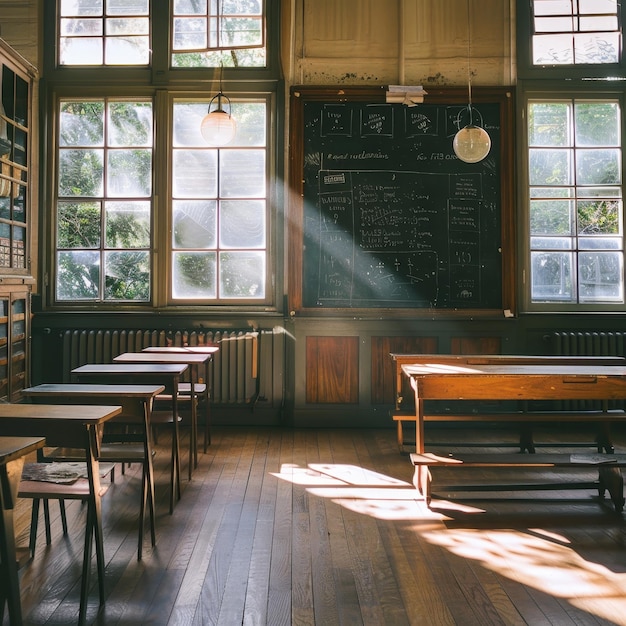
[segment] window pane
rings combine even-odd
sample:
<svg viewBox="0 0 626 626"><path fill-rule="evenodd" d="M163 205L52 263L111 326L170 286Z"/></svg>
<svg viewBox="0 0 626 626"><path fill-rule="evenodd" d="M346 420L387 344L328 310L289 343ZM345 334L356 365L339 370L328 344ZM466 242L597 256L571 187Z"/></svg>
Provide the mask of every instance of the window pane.
<svg viewBox="0 0 626 626"><path fill-rule="evenodd" d="M63 16L71 15L78 16L98 16L103 14L103 0L60 0L60 14Z"/></svg>
<svg viewBox="0 0 626 626"><path fill-rule="evenodd" d="M173 297L179 299L210 298L214 299L217 295L216 288L216 252L204 252L202 253L173 253Z"/></svg>
<svg viewBox="0 0 626 626"><path fill-rule="evenodd" d="M217 217L217 201L178 201L174 200L173 205L173 248L194 248L199 249L216 247Z"/></svg>
<svg viewBox="0 0 626 626"><path fill-rule="evenodd" d="M105 202L105 231L106 237L105 244L106 248L150 248L150 202Z"/></svg>
<svg viewBox="0 0 626 626"><path fill-rule="evenodd" d="M223 197L263 197L265 193L266 182L265 161L265 150L236 150L220 150L220 192Z"/></svg>
<svg viewBox="0 0 626 626"><path fill-rule="evenodd" d="M179 198L215 198L217 194L217 150L176 150L174 154L173 173L173 196Z"/></svg>
<svg viewBox="0 0 626 626"><path fill-rule="evenodd" d="M57 248L98 248L100 244L101 214L100 204L96 202L83 203L65 202L59 202L57 208Z"/></svg>
<svg viewBox="0 0 626 626"><path fill-rule="evenodd" d="M531 104L529 107L529 144L534 147L547 146L555 147L560 146L567 146L571 145L570 133L570 109L569 105L560 103L548 103L544 104Z"/></svg>
<svg viewBox="0 0 626 626"><path fill-rule="evenodd" d="M83 150L65 149L60 151L59 158L59 196L82 196L97 197L102 195L103 185L103 150Z"/></svg>
<svg viewBox="0 0 626 626"><path fill-rule="evenodd" d="M108 128L108 142L110 146L152 146L152 107L150 102L114 102L109 105Z"/></svg>
<svg viewBox="0 0 626 626"><path fill-rule="evenodd" d="M532 200L530 206L530 223L532 235L574 235L574 205L573 201L563 200Z"/></svg>
<svg viewBox="0 0 626 626"><path fill-rule="evenodd" d="M108 15L123 15L127 16L132 15L149 15L149 0L107 0L106 5Z"/></svg>
<svg viewBox="0 0 626 626"><path fill-rule="evenodd" d="M620 151L617 149L607 149L603 150L577 150L577 182L581 185L619 184L621 177Z"/></svg>
<svg viewBox="0 0 626 626"><path fill-rule="evenodd" d="M264 298L265 272L265 255L260 252L221 252L220 257L220 293L223 298Z"/></svg>
<svg viewBox="0 0 626 626"><path fill-rule="evenodd" d="M114 197L147 197L151 195L152 159L151 149L121 150L109 150L108 155L107 180L107 195Z"/></svg>
<svg viewBox="0 0 626 626"><path fill-rule="evenodd" d="M137 300L144 301L149 299L150 293L149 286L150 282L149 261L149 255L147 251L114 251L105 253L105 300L119 300L130 301Z"/></svg>
<svg viewBox="0 0 626 626"><path fill-rule="evenodd" d="M105 52L105 65L147 65L150 59L149 42L148 37L139 37L128 36L124 37L108 37L106 41Z"/></svg>
<svg viewBox="0 0 626 626"><path fill-rule="evenodd" d="M533 301L562 301L571 302L575 301L573 279L572 264L573 258L572 253L560 252L532 252L531 257L532 283L531 288Z"/></svg>
<svg viewBox="0 0 626 626"><path fill-rule="evenodd" d="M579 253L580 298L581 302L590 301L602 301L613 300L620 301L624 298L622 292L623 278L623 252L604 252L592 253Z"/></svg>
<svg viewBox="0 0 626 626"><path fill-rule="evenodd" d="M596 201L580 201L577 203L578 219L578 232L585 235L594 234L616 234L621 233L621 225L622 203L615 201L606 201L598 200Z"/></svg>
<svg viewBox="0 0 626 626"><path fill-rule="evenodd" d="M228 201L224 200L220 204L220 248L264 248L266 243L265 236L265 201Z"/></svg>
<svg viewBox="0 0 626 626"><path fill-rule="evenodd" d="M599 146L618 146L620 142L619 109L617 103L580 103L575 106L576 145L588 147Z"/></svg>
<svg viewBox="0 0 626 626"><path fill-rule="evenodd" d="M60 146L79 146L83 147L100 146L104 145L104 105L103 101L93 102L69 102L61 104L59 123L60 127L59 140Z"/></svg>
<svg viewBox="0 0 626 626"><path fill-rule="evenodd" d="M95 300L99 297L98 288L100 277L99 252L75 251L73 252L59 252L57 256L57 300L63 301L82 300Z"/></svg>
<svg viewBox="0 0 626 626"><path fill-rule="evenodd" d="M529 152L530 168L530 185L563 185L572 184L571 162L571 152L568 150L531 149Z"/></svg>
<svg viewBox="0 0 626 626"><path fill-rule="evenodd" d="M570 250L574 249L574 239L570 237L531 237L531 246L533 250Z"/></svg>

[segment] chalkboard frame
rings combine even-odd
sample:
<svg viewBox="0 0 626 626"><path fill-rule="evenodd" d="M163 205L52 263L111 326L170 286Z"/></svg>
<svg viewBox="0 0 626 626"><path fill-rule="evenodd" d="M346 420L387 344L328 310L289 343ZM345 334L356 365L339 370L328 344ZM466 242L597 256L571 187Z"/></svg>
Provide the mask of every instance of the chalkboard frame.
<svg viewBox="0 0 626 626"><path fill-rule="evenodd" d="M502 281L500 306L485 308L424 307L414 306L388 308L384 307L359 308L353 307L311 307L304 304L304 194L305 102L334 103L358 102L376 104L385 102L386 86L372 87L350 86L337 87L319 86L292 86L290 92L289 157L288 238L288 307L290 315L346 315L364 317L379 317L384 314L385 318L428 317L434 318L459 317L507 317L516 315L514 192L514 106L515 102L514 91L511 87L472 87L472 102L477 105L483 103L498 104L500 116L500 174L501 273ZM426 86L425 104L458 105L467 105L468 95L466 88L435 88Z"/></svg>

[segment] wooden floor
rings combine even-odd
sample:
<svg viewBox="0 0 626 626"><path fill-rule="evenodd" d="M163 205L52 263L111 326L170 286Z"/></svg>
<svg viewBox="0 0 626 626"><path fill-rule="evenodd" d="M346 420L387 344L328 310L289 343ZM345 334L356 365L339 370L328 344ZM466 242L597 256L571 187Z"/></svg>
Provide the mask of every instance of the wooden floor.
<svg viewBox="0 0 626 626"><path fill-rule="evenodd" d="M215 428L209 452L201 455L191 483L186 480L186 455L183 464L183 492L172 516L168 512L167 436L160 437L156 460L158 475L157 547L152 550L146 540L143 561L136 561L136 518L139 477L135 466L117 479L103 500L106 562L106 605L99 609L96 588L92 589L87 621L94 624L295 625L462 625L515 624L548 625L626 624L626 525L607 503L598 502L593 491L522 492L520 501L502 501L500 494L488 493L485 500L437 499L431 512L416 498L408 456L398 454L394 430L301 430L261 428ZM69 624L76 623L85 510L78 504L69 504L70 534L63 538L54 505L53 545L46 547L42 526L35 558L20 571L25 624ZM16 521L19 544L27 543L29 504L21 501ZM462 431L434 433L436 439L466 437ZM493 479L484 471L471 479ZM434 488L446 476L435 474Z"/></svg>

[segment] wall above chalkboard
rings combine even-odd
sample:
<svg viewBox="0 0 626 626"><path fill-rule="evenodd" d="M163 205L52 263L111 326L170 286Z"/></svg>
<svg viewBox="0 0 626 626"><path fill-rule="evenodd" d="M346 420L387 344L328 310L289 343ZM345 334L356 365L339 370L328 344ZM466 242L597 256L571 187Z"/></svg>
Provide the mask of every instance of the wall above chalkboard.
<svg viewBox="0 0 626 626"><path fill-rule="evenodd" d="M328 311L334 313L380 313L383 308L396 315L436 314L497 315L514 311L513 148L513 94L511 89L475 88L473 94L474 116L490 135L492 146L487 159L473 165L458 160L451 145L456 131L467 124L467 93L462 89L428 89L422 105L410 106L385 102L385 88L337 88L295 87L291 88L290 165L291 203L289 207L289 309L296 314Z"/></svg>

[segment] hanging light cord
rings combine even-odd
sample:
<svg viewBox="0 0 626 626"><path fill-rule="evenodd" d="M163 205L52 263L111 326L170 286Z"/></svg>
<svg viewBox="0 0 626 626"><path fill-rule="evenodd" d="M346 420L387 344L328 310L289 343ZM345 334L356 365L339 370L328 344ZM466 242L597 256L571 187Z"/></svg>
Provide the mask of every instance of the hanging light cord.
<svg viewBox="0 0 626 626"><path fill-rule="evenodd" d="M468 36L467 53L467 66L468 88L468 100L469 122L469 126L473 126L472 101L471 72L470 63L471 65L471 33L470 10L470 0L467 0L466 4L467 10L467 32Z"/></svg>

